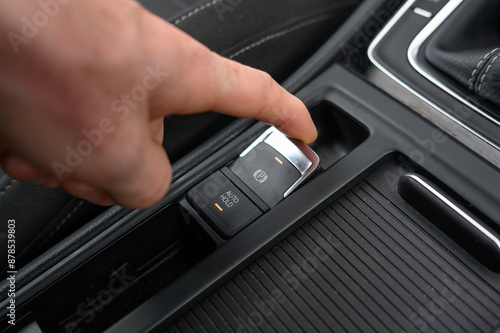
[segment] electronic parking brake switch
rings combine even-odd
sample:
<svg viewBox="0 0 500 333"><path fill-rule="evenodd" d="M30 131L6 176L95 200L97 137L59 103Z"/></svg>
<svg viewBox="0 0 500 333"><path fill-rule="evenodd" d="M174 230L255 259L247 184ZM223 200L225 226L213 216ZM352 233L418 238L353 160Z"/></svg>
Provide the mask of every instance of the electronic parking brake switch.
<svg viewBox="0 0 500 333"><path fill-rule="evenodd" d="M225 238L231 237L259 216L268 208L272 208L295 189L315 171L319 163L319 157L304 143L296 140L290 139L273 127L271 127L256 140L233 162L228 167L214 173L188 192L188 199L211 223Z"/></svg>
<svg viewBox="0 0 500 333"><path fill-rule="evenodd" d="M274 206L285 197L285 192L299 179L301 175L298 169L293 166L290 162L267 143L261 142L245 155L241 156L232 163L228 168L270 207Z"/></svg>

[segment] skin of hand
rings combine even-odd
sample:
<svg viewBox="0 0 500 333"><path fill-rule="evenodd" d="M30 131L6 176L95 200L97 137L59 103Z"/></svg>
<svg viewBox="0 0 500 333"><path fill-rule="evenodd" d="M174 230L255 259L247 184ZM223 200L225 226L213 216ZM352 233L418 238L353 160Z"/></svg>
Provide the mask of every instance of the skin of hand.
<svg viewBox="0 0 500 333"><path fill-rule="evenodd" d="M5 36L0 43L1 74L0 79L0 159L3 170L14 178L46 187L62 186L70 194L101 205L117 204L132 208L146 208L156 203L166 194L171 181L171 165L162 146L164 116L198 113L210 110L238 117L252 117L274 125L288 135L309 143L315 140L317 133L309 114L302 102L288 93L267 74L219 56L183 32L144 9L136 1L120 0L53 1L52 13L45 25L26 22L39 16L42 9L38 1L0 1L0 35Z"/></svg>

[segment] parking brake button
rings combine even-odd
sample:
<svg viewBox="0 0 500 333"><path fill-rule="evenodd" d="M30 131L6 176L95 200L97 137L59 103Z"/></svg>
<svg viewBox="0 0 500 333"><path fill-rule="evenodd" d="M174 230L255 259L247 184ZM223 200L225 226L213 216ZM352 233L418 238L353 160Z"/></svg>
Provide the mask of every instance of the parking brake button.
<svg viewBox="0 0 500 333"><path fill-rule="evenodd" d="M290 162L267 143L261 142L245 155L235 160L228 168L239 178L271 208L284 198L284 193L300 178L301 174Z"/></svg>

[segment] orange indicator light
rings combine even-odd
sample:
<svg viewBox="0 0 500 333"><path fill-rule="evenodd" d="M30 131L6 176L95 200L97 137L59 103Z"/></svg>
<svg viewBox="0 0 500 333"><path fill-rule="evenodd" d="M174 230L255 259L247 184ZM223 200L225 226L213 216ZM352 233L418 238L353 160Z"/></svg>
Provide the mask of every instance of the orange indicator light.
<svg viewBox="0 0 500 333"><path fill-rule="evenodd" d="M275 160L279 162L281 164L283 164L283 162L277 157L275 157Z"/></svg>
<svg viewBox="0 0 500 333"><path fill-rule="evenodd" d="M220 211L224 211L223 210L218 203L215 203L215 205Z"/></svg>

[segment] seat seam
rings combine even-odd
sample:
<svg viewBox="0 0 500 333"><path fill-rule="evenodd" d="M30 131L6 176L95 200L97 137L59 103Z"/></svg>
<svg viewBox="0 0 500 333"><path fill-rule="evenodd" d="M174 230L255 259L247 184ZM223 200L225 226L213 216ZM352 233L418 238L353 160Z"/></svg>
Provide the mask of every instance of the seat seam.
<svg viewBox="0 0 500 333"><path fill-rule="evenodd" d="M257 41L250 44L244 47L239 50L228 56L229 59L232 59L268 41L282 36L300 29L310 25L327 19L332 16L322 17L320 18L316 17L303 22L297 25L277 32L266 36Z"/></svg>
<svg viewBox="0 0 500 333"><path fill-rule="evenodd" d="M0 192L0 196L3 196L7 191L13 187L14 183L18 182L17 181L16 179L11 179L2 189Z"/></svg>
<svg viewBox="0 0 500 333"><path fill-rule="evenodd" d="M484 79L485 79L488 73L492 67L493 65L500 56L500 51L493 59L487 68L485 72L482 76L480 82L478 90L478 94L481 95L481 90L483 86Z"/></svg>
<svg viewBox="0 0 500 333"><path fill-rule="evenodd" d="M181 16L181 17L174 21L174 25L177 25L189 18L190 18L208 8L211 6L215 5L217 3L223 1L221 0L211 0L197 7L190 11L186 14Z"/></svg>
<svg viewBox="0 0 500 333"><path fill-rule="evenodd" d="M495 52L500 49L500 48L496 48L491 51L483 56L483 57L477 64L475 68L471 73L469 80L469 90L472 91L474 90L474 86L473 82L474 76L478 73L479 69L484 61L491 55Z"/></svg>
<svg viewBox="0 0 500 333"><path fill-rule="evenodd" d="M54 235L70 218L83 204L85 200L80 200L80 201L72 210L72 211L67 214L61 221L57 226L57 227L53 229L49 235L45 238L44 239L37 248L38 251L50 238L54 236Z"/></svg>

